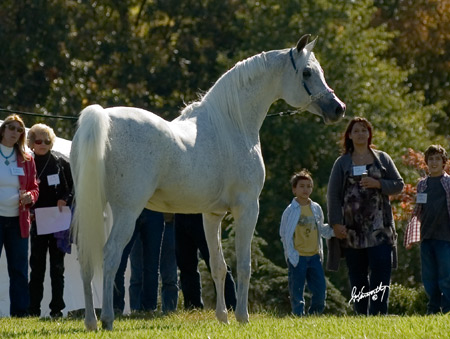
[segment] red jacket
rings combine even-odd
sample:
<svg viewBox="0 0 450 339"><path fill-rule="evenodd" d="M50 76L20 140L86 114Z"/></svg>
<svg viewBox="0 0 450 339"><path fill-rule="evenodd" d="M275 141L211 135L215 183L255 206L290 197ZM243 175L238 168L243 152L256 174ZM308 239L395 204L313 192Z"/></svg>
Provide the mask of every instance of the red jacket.
<svg viewBox="0 0 450 339"><path fill-rule="evenodd" d="M30 216L30 207L37 201L39 193L39 187L36 180L36 169L34 160L29 154L30 160L28 161L24 160L20 153L17 154L17 166L23 168L25 175L23 176L19 176L19 180L20 190L24 190L30 193L33 202L25 206L19 205L19 218L21 234L22 238L28 238L31 223Z"/></svg>

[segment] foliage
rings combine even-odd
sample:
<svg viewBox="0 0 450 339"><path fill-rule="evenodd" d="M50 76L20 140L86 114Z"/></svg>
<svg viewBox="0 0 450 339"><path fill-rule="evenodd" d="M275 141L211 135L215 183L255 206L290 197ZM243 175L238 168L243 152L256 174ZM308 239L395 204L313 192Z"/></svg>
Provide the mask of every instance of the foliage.
<svg viewBox="0 0 450 339"><path fill-rule="evenodd" d="M133 0L117 1L100 0L95 2L54 0L50 1L23 0L18 3L14 1L4 1L0 7L0 42L9 47L0 51L0 73L2 77L0 106L16 109L64 115L75 115L88 104L98 103L104 106L121 105L130 105L152 110L169 119L176 117L184 101L193 101L199 88L207 89L223 71L223 64L215 62L220 54L229 55L239 40L239 19L234 16L238 3L217 1L158 1L150 2ZM66 122L52 123L62 137L72 137L74 126ZM203 19L213 17L214 21Z"/></svg>
<svg viewBox="0 0 450 339"><path fill-rule="evenodd" d="M424 288L422 287L416 289L414 288L408 288L400 284L390 284L389 307L389 313L399 315L425 315L427 307L427 302L428 300Z"/></svg>
<svg viewBox="0 0 450 339"><path fill-rule="evenodd" d="M450 2L446 0L375 0L375 5L379 8L373 20L374 24L387 24L390 30L396 30L398 34L391 44L391 48L387 51L387 55L396 59L397 63L404 69L408 71L408 77L406 81L412 91L424 91L425 104L433 104L443 102L446 114L435 112L432 119L439 133L448 136L448 126L450 122L450 103L448 99L450 92L450 64L447 57L450 52Z"/></svg>

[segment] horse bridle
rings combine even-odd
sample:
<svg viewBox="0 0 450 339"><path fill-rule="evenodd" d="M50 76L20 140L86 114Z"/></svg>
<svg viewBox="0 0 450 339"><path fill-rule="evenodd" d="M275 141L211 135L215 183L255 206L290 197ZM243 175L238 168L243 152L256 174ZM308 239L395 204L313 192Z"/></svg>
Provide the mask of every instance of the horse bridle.
<svg viewBox="0 0 450 339"><path fill-rule="evenodd" d="M334 90L330 89L326 89L314 95L313 96L311 92L304 80L302 80L302 83L304 88L308 94L309 95L310 103L306 104L305 108L309 106L312 103L320 99L326 95L332 93L334 93ZM293 55L293 48L291 48L289 52L290 59L293 67L296 73L297 75L298 73L298 69L296 66L295 61Z"/></svg>

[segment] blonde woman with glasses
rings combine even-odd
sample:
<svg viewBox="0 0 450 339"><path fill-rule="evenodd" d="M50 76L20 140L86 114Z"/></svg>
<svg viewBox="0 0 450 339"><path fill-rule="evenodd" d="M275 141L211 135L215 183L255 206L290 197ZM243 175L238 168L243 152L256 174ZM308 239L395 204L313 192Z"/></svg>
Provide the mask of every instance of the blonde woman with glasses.
<svg viewBox="0 0 450 339"><path fill-rule="evenodd" d="M50 271L52 298L50 304L50 315L53 319L63 316L62 310L66 307L63 297L64 291L64 261L65 253L70 253L71 248L68 230L42 234L37 229L36 221L34 220L31 227L31 245L30 266L31 270L29 286L30 300L29 315L39 317L41 314L41 302L43 297L47 252L50 258ZM52 128L44 124L34 124L28 132L28 146L34 152L40 196L33 208L58 207L61 212L63 207L72 204L72 189L73 183L69 164L65 159L54 154L52 149L56 136Z"/></svg>

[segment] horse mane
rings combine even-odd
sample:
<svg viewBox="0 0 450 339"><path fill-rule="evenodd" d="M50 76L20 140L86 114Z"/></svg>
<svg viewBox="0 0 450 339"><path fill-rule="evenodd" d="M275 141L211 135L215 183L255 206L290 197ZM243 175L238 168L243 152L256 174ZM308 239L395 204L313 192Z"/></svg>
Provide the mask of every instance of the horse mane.
<svg viewBox="0 0 450 339"><path fill-rule="evenodd" d="M208 116L218 136L225 136L224 129L234 128L246 135L247 128L243 121L243 115L241 97L242 90L254 79L267 71L267 53L263 52L236 63L234 67L225 72L207 92L205 95L201 96L199 101L194 102L185 107L181 113L183 115L188 115L197 110L203 110ZM233 141L225 137L221 140L226 146ZM231 149L231 147L226 148Z"/></svg>

